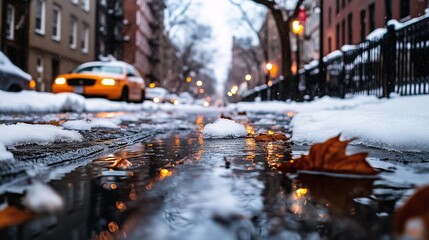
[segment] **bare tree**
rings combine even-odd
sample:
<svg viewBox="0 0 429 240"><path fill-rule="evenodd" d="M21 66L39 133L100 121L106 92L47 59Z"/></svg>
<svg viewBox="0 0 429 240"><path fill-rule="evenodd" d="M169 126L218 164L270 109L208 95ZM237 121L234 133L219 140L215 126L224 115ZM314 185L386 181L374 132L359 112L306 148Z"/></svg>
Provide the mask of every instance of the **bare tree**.
<svg viewBox="0 0 429 240"><path fill-rule="evenodd" d="M292 80L292 72L291 68L292 62L291 54L292 56L290 35L292 22L298 15L300 7L305 0L298 0L295 7L293 11L288 11L282 7L274 0L249 0L259 4L265 6L272 15L276 25L280 40L281 54L282 59L281 66L281 72L285 79L286 95L287 97L291 98L294 93L295 87L291 84ZM247 18L245 12L242 8L239 8L243 14L245 21ZM240 6L240 3L231 0L236 6ZM265 44L261 40L263 39L259 39L261 44Z"/></svg>

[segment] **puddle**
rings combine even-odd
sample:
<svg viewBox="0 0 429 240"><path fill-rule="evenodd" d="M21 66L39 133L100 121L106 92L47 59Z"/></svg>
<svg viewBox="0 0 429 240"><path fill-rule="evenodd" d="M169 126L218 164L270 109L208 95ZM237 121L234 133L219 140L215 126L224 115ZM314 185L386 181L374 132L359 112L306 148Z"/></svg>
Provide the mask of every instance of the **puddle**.
<svg viewBox="0 0 429 240"><path fill-rule="evenodd" d="M398 189L382 180L360 179L347 179L310 175L287 175L278 173L274 167L277 162L291 157L290 146L280 142L272 143L256 143L254 139L202 140L200 132L205 122L214 120L199 116L193 122L200 128L159 135L153 139L130 146L72 171L59 180L50 181L50 185L60 193L65 200L66 208L56 215L38 216L29 222L0 231L0 239L62 239L69 235L71 239L277 239L390 239L390 217L398 200L406 188ZM276 119L277 123L273 128L263 124L254 127L250 126L248 131L258 132L262 128L274 131L285 131L289 120L285 117ZM10 193L0 197L11 205L19 205L20 195Z"/></svg>

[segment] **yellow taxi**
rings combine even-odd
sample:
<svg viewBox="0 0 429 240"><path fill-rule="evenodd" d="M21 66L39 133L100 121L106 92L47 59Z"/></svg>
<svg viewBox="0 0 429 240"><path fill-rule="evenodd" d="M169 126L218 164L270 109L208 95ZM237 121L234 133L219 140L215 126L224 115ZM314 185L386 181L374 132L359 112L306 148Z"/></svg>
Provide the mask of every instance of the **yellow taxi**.
<svg viewBox="0 0 429 240"><path fill-rule="evenodd" d="M73 92L88 97L101 97L114 100L141 102L145 99L145 84L143 79L132 65L122 61L110 61L108 62L98 61L85 63L79 66L71 73L57 76L53 83L52 88L52 93L69 92Z"/></svg>

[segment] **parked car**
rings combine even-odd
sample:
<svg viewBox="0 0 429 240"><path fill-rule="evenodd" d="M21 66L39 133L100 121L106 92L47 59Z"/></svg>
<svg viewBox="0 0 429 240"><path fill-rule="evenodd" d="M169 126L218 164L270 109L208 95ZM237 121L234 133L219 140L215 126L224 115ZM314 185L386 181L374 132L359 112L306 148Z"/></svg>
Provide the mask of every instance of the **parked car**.
<svg viewBox="0 0 429 240"><path fill-rule="evenodd" d="M148 88L146 94L146 99L149 100L150 100L156 103L163 103L167 101L167 94L169 93L167 89L159 87L154 87L156 88Z"/></svg>
<svg viewBox="0 0 429 240"><path fill-rule="evenodd" d="M145 84L143 79L132 65L122 61L109 61L105 62L101 61L95 61L82 64L75 69L72 73L59 75L54 81L52 88L52 92L56 93L65 92L74 92L89 97L103 97L112 100L143 102L145 98Z"/></svg>
<svg viewBox="0 0 429 240"><path fill-rule="evenodd" d="M23 90L31 90L35 88L35 82L30 75L22 70L11 62L8 57L6 57L0 50L0 90L3 90L7 91L16 92Z"/></svg>

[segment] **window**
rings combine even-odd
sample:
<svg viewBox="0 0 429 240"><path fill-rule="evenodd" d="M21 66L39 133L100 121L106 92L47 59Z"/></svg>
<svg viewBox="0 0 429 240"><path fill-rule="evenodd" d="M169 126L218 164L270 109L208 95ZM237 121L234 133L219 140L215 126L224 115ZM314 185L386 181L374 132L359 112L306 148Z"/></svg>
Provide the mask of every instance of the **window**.
<svg viewBox="0 0 429 240"><path fill-rule="evenodd" d="M12 40L14 39L14 35L15 17L15 9L12 5L8 5L7 7L6 22L6 38L10 40Z"/></svg>
<svg viewBox="0 0 429 240"><path fill-rule="evenodd" d="M375 3L373 3L369 5L369 32L371 32L375 30Z"/></svg>
<svg viewBox="0 0 429 240"><path fill-rule="evenodd" d="M401 3L400 8L400 17L401 19L404 18L408 17L410 14L410 1L408 0L401 0L400 5Z"/></svg>
<svg viewBox="0 0 429 240"><path fill-rule="evenodd" d="M332 51L332 38L330 37L328 37L328 53L331 53Z"/></svg>
<svg viewBox="0 0 429 240"><path fill-rule="evenodd" d="M361 9L360 18L360 29L361 41L364 41L366 36L366 13L364 9L362 11Z"/></svg>
<svg viewBox="0 0 429 240"><path fill-rule="evenodd" d="M89 37L89 28L87 24L83 24L82 33L81 45L81 49L83 53L88 53Z"/></svg>
<svg viewBox="0 0 429 240"><path fill-rule="evenodd" d="M36 19L35 32L39 34L44 34L45 32L45 1L43 0L36 0Z"/></svg>
<svg viewBox="0 0 429 240"><path fill-rule="evenodd" d="M60 40L61 36L61 12L60 8L56 5L53 6L52 25L52 39L58 41Z"/></svg>
<svg viewBox="0 0 429 240"><path fill-rule="evenodd" d="M69 44L70 48L71 48L75 49L76 47L77 29L77 22L76 18L72 16L70 19L70 27L69 40Z"/></svg>
<svg viewBox="0 0 429 240"><path fill-rule="evenodd" d="M353 25L353 17L352 13L349 13L348 16L348 44L352 44L353 42L353 31L352 27Z"/></svg>
<svg viewBox="0 0 429 240"><path fill-rule="evenodd" d="M86 11L89 11L90 9L89 1L91 0L82 0L82 9Z"/></svg>
<svg viewBox="0 0 429 240"><path fill-rule="evenodd" d="M332 22L332 10L330 7L328 10L328 26L331 26Z"/></svg>
<svg viewBox="0 0 429 240"><path fill-rule="evenodd" d="M338 23L336 26L336 49L340 49L340 26Z"/></svg>

